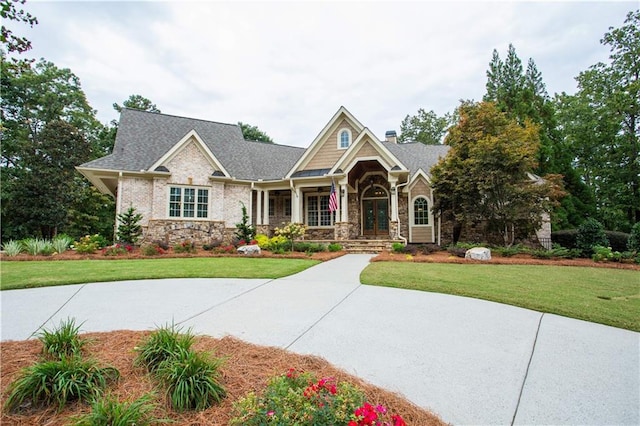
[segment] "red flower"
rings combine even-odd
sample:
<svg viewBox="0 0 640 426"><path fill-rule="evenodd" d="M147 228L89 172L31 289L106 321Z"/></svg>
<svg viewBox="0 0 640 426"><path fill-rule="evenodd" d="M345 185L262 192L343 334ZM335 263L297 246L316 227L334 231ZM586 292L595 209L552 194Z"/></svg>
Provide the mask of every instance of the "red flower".
<svg viewBox="0 0 640 426"><path fill-rule="evenodd" d="M392 418L393 422L393 426L406 426L406 423L400 415L393 415Z"/></svg>

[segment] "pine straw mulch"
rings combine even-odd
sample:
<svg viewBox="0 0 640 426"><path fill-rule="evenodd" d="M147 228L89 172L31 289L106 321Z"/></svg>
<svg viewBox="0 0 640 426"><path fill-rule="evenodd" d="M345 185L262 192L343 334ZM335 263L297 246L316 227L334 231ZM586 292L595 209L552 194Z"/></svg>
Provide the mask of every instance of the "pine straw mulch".
<svg viewBox="0 0 640 426"><path fill-rule="evenodd" d="M445 251L440 251L427 255L420 254L413 256L408 256L405 254L399 254L386 251L379 254L371 260L372 262L381 261L406 262L434 263L475 264L540 265L565 266L574 266L604 268L636 270L640 272L640 265L631 263L609 262L596 262L590 259L583 258L569 259L538 259L526 254L520 254L509 257L505 257L492 253L492 259L485 261L467 259L455 256Z"/></svg>
<svg viewBox="0 0 640 426"><path fill-rule="evenodd" d="M323 359L315 356L301 355L277 348L253 345L231 337L217 339L205 336L197 336L193 350L212 352L213 356L227 358L222 370L222 379L228 395L221 404L200 412L177 413L169 409L161 390L156 390L160 404L154 413L156 417L173 419L175 425L227 425L231 415L232 403L251 391L262 391L270 377L286 373L289 368L312 372L319 378L332 377L339 381L346 380L361 387L366 392L367 402L384 404L392 413L398 413L411 425L444 425L445 423L435 415L413 404L402 397L369 384L333 366ZM135 349L150 331L124 331L101 333L88 333L81 335L90 341L86 348L86 355L95 357L101 365L109 365L119 369L121 379L109 391L120 400L133 400L155 389L154 383L141 367L134 367ZM2 405L5 401L8 386L18 375L21 369L38 361L43 346L38 340L0 342ZM57 414L54 409L33 410L20 414L9 414L2 410L0 425L42 425L55 426L68 424L70 417L90 411L87 404L73 403Z"/></svg>

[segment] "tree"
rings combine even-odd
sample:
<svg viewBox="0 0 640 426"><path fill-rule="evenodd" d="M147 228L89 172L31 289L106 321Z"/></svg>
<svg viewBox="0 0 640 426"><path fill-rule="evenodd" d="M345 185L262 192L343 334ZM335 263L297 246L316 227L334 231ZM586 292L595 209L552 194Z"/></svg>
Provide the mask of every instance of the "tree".
<svg viewBox="0 0 640 426"><path fill-rule="evenodd" d="M611 27L600 42L611 47L610 62L595 64L578 76L578 92L572 96L565 94L558 96L557 103L561 113L561 123L566 136L566 144L583 179L595 195L598 219L610 230L628 231L634 223L640 222L640 56L640 11L629 12L622 27L615 29Z"/></svg>
<svg viewBox="0 0 640 426"><path fill-rule="evenodd" d="M517 235L528 236L540 227L543 213L548 212L554 199L561 194L557 176L548 176L546 180L532 179L530 172L536 167L536 155L539 145L539 127L527 120L522 125L502 112L491 102L476 103L466 102L459 107L460 122L451 128L444 142L452 148L447 155L432 170L432 188L438 196L434 203L434 212L440 212L445 219L450 219L459 225L479 225L484 227L486 239L495 240L497 235L507 245L511 244Z"/></svg>
<svg viewBox="0 0 640 426"><path fill-rule="evenodd" d="M119 113L121 112L123 108L135 109L145 111L157 113L161 112L153 102L146 98L140 95L134 94L135 95L130 95L128 99L124 101L122 106L116 103L113 104L113 108Z"/></svg>
<svg viewBox="0 0 640 426"><path fill-rule="evenodd" d="M255 227L249 223L249 218L246 207L243 202L241 203L242 217L241 222L236 224L236 229L235 236L240 240L244 240L246 244L249 244L253 239L255 235Z"/></svg>
<svg viewBox="0 0 640 426"><path fill-rule="evenodd" d="M442 139L451 123L452 119L450 113L440 117L432 110L428 112L421 108L414 116L407 115L403 120L400 126L400 135L398 139L400 143L413 142L418 142L429 145L438 145L442 143Z"/></svg>
<svg viewBox="0 0 640 426"><path fill-rule="evenodd" d="M117 233L118 241L127 244L136 244L139 238L142 234L142 229L140 222L143 217L141 214L137 213L134 207L130 207L123 213L118 214L118 228Z"/></svg>
<svg viewBox="0 0 640 426"><path fill-rule="evenodd" d="M25 4L25 0L2 0L0 3L0 16L3 20L4 23L6 20L24 23L32 27L38 23L37 18L22 9L18 10L15 5L21 4ZM31 43L26 37L18 37L2 23L0 30L0 41L6 49L5 53L9 53L13 52L22 53L32 48Z"/></svg>
<svg viewBox="0 0 640 426"><path fill-rule="evenodd" d="M238 122L238 126L240 126L243 136L245 140L262 142L267 143L274 143L272 139L264 132L260 130L257 126L253 126L242 122Z"/></svg>
<svg viewBox="0 0 640 426"><path fill-rule="evenodd" d="M548 95L542 76L533 59L529 58L525 72L513 45L510 43L505 61L501 60L498 52L494 49L487 73L486 93L483 98L485 101L494 102L500 110L521 124L528 120L538 125L540 142L537 154L537 168L532 171L539 175L552 174L562 175L567 195L555 207L552 214L554 228L561 229L574 228L594 211L592 193L582 180L572 164L573 159L564 141L558 123L555 105Z"/></svg>
<svg viewBox="0 0 640 426"><path fill-rule="evenodd" d="M73 167L95 158L97 135L103 127L95 118L95 112L88 104L77 77L69 69L61 69L42 59L38 64L24 63L18 67L2 67L0 80L3 97L0 99L3 137L0 164L2 178L0 182L2 201L2 238L22 238L30 236L49 236L67 226L73 200L83 198L80 193L88 189Z"/></svg>

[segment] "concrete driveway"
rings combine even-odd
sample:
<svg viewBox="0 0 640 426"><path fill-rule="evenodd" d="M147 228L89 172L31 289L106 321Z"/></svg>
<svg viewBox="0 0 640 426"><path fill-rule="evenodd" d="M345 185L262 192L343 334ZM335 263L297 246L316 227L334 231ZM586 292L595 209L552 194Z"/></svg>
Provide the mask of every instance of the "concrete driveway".
<svg viewBox="0 0 640 426"><path fill-rule="evenodd" d="M453 424L547 424L640 425L640 337L639 333L480 300L432 293L359 285L359 275L372 256L353 254L323 263L297 274L277 280L209 279L175 279L130 281L4 291L0 292L1 320L1 340L20 340L30 338L43 326L51 328L70 316L83 323L82 331L147 330L173 321L192 328L195 332L216 337L232 335L252 343L281 347L299 353L318 355L349 372L387 389L398 392Z"/></svg>

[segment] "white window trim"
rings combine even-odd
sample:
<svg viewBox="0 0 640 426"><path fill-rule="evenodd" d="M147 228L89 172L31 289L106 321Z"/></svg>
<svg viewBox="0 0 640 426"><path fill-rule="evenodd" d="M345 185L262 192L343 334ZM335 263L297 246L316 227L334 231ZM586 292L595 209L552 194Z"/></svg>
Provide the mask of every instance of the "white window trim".
<svg viewBox="0 0 640 426"><path fill-rule="evenodd" d="M319 198L322 196L330 196L330 192L309 192L304 194L304 224L312 229L333 229L335 222L333 213L330 214L330 225L320 225L312 226L308 224L308 209L309 205L308 201L309 197L318 197L318 208L320 209L320 203ZM320 223L320 215L321 211L322 210L318 210L318 223Z"/></svg>
<svg viewBox="0 0 640 426"><path fill-rule="evenodd" d="M167 193L166 206L166 216L167 220L203 221L210 220L212 210L211 207L211 193L212 195L211 187L205 186L182 185L178 184L168 184L166 188ZM183 205L184 201L184 189L195 189L194 217L184 217L183 214L184 210ZM181 201L180 216L170 216L171 194L171 188L181 188ZM198 201L197 203L198 190L207 190L207 217L198 217L197 214Z"/></svg>
<svg viewBox="0 0 640 426"><path fill-rule="evenodd" d="M282 198L282 204L283 208L282 212L283 216L288 217L292 216L292 206L291 202L292 198L289 196ZM287 216L287 205L289 210L289 214Z"/></svg>
<svg viewBox="0 0 640 426"><path fill-rule="evenodd" d="M433 227L433 215L431 210L432 204L432 200L428 197L424 195L416 195L412 200L410 206L410 227ZM427 202L428 216L429 224L415 224L415 213L414 209L415 205L415 201L419 198L424 198Z"/></svg>
<svg viewBox="0 0 640 426"><path fill-rule="evenodd" d="M268 209L271 210L267 212L269 217L271 218L275 217L277 212L276 205L276 197L269 197L269 204Z"/></svg>
<svg viewBox="0 0 640 426"><path fill-rule="evenodd" d="M352 137L352 133L350 129L348 128L342 128L338 130L337 137L337 149L341 150L345 150L348 149L351 145L353 140ZM342 147L341 144L341 136L343 132L347 131L348 137L348 143L346 147Z"/></svg>

